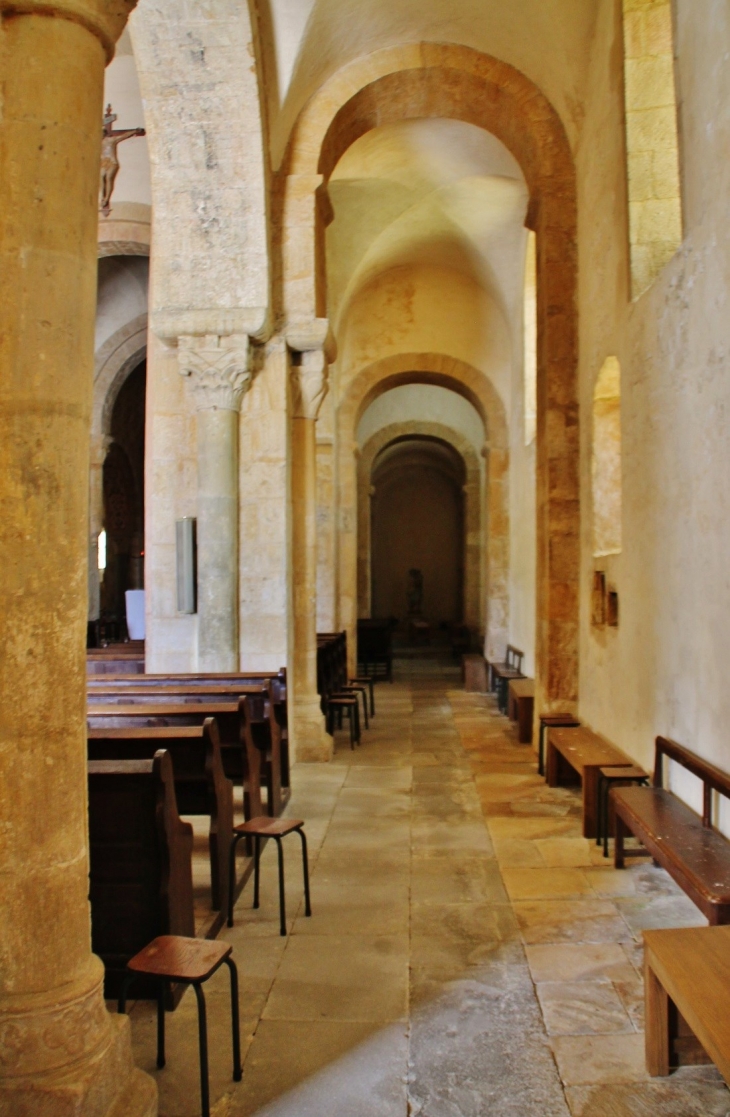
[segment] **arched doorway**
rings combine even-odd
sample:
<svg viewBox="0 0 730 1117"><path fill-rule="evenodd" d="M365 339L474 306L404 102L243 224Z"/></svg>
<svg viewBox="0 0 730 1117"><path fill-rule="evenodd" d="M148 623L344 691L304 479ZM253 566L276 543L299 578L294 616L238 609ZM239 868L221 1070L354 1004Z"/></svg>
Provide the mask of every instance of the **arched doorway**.
<svg viewBox="0 0 730 1117"><path fill-rule="evenodd" d="M463 459L447 442L435 438L405 437L385 446L373 464L371 479L372 615L396 617L402 626L412 617L419 617L436 629L462 623L464 607L464 507L463 490L466 472Z"/></svg>
<svg viewBox="0 0 730 1117"><path fill-rule="evenodd" d="M110 443L103 466L103 528L105 545L99 559L100 585L100 623L112 638L119 638L124 634L125 595L126 589L140 589L144 587L144 461L146 364L143 360L129 375L119 391L112 410L110 428Z"/></svg>

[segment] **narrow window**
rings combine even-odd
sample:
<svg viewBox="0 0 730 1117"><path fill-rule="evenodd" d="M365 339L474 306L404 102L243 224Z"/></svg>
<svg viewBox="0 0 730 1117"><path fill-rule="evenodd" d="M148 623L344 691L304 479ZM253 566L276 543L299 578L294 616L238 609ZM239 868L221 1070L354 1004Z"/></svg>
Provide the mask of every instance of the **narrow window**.
<svg viewBox="0 0 730 1117"><path fill-rule="evenodd" d="M524 409L525 445L531 445L536 435L537 403L537 279L536 256L536 234L532 231L528 231L525 270L524 297L524 341L523 346L524 358Z"/></svg>
<svg viewBox="0 0 730 1117"><path fill-rule="evenodd" d="M625 71L625 93L632 297L637 299L651 284L676 251L682 241L682 225L677 116L671 0L623 0Z"/></svg>
<svg viewBox="0 0 730 1117"><path fill-rule="evenodd" d="M620 400L620 366L616 357L608 357L598 377L594 391L593 410L593 447L592 470L594 555L599 556L620 553L622 544L621 411Z"/></svg>
<svg viewBox="0 0 730 1117"><path fill-rule="evenodd" d="M97 543L98 567L99 571L105 571L107 563L107 535L105 530L102 530L99 534Z"/></svg>

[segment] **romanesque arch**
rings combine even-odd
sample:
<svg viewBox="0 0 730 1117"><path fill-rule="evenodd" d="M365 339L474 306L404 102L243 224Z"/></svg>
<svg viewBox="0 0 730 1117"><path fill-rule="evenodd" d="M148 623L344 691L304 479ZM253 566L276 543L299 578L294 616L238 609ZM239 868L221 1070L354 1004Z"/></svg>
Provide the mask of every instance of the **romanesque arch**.
<svg viewBox="0 0 730 1117"><path fill-rule="evenodd" d="M486 514L481 459L471 442L458 431L442 423L412 420L383 427L370 437L360 451L358 462L358 525L357 538L358 560L358 616L367 616L370 612L371 569L370 494L371 480L374 463L381 451L391 444L404 438L419 437L439 440L448 444L460 455L465 467L464 498L465 540L464 555L464 622L478 631L483 627L486 614L484 578L486 531Z"/></svg>
<svg viewBox="0 0 730 1117"><path fill-rule="evenodd" d="M575 703L578 693L579 550L580 506L578 468L576 184L572 155L561 119L539 89L523 74L510 65L463 46L423 43L385 49L351 63L333 76L308 103L296 124L283 170L286 176L283 247L284 301L289 329L300 327L324 315L326 306L325 277L321 250L323 228L331 212L326 195L327 178L348 147L370 129L398 120L431 117L458 119L478 125L498 137L519 161L531 194L527 223L537 233L538 310L537 529L537 647L538 703ZM342 595L346 613L351 617L355 602Z"/></svg>
<svg viewBox="0 0 730 1117"><path fill-rule="evenodd" d="M486 624L486 655L496 655L507 639L508 623L508 577L509 543L508 477L509 457L507 423L502 402L488 379L473 366L444 354L411 353L382 358L359 372L346 388L337 413L337 430L339 495L338 584L339 625L354 634L358 604L357 575L359 542L356 529L358 521L358 467L352 451L360 418L375 398L394 387L416 383L436 384L461 394L475 406L485 426L485 497L482 521L487 529L486 548L484 558L484 581L488 606L481 611L481 624Z"/></svg>

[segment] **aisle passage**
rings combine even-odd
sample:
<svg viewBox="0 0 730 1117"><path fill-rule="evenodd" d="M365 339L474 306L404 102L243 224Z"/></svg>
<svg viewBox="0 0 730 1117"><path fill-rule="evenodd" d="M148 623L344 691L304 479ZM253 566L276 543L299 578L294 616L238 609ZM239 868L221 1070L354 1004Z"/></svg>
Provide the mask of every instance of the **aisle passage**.
<svg viewBox="0 0 730 1117"><path fill-rule="evenodd" d="M216 1117L650 1117L726 1117L730 1096L713 1068L688 1068L666 1081L648 1080L643 1063L641 928L703 923L702 918L662 871L643 861L618 874L580 834L579 799L570 789L548 789L537 774L533 755L487 697L463 693L455 667L426 657L398 660L395 683L377 687L377 715L358 750L352 754L341 735L334 764L295 767L290 812L306 819L312 865L313 918L304 918L296 839L286 851L289 937L279 937L274 848L264 852L263 907L254 913L248 885L236 909L236 927L226 932L239 967L245 1064L242 1084L231 1082L226 975L210 982L211 1093ZM168 1066L156 1072L154 1009L139 1002L132 1013L136 1061L159 1080L162 1117L191 1117L198 1112L196 1003L189 992L169 1020Z"/></svg>

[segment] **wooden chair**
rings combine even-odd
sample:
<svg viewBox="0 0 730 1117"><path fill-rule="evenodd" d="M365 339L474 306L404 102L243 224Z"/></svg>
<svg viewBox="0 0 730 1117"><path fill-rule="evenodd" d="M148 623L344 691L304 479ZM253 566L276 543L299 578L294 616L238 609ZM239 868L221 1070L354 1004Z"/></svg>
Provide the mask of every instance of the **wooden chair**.
<svg viewBox="0 0 730 1117"><path fill-rule="evenodd" d="M210 1117L209 1081L206 1003L202 985L225 963L230 972L233 1060L233 1081L242 1081L237 969L232 957L232 946L225 943L174 935L158 936L127 963L127 973L118 1000L118 1013L123 1014L126 1009L126 1000L129 987L139 976L156 981L158 986L157 1066L162 1069L166 1064L165 1041L165 993L169 984L192 985L196 996L198 1011L201 1104L202 1117Z"/></svg>
<svg viewBox="0 0 730 1117"><path fill-rule="evenodd" d="M279 880L280 923L280 935L287 936L286 919L284 873L282 838L290 833L298 832L301 842L302 850L305 909L306 916L311 916L311 912L307 844L304 832L304 821L297 819L275 819L264 817L248 821L235 827L230 853L230 878L232 883L235 879L235 859L237 843L243 838L254 838L254 892L253 909L259 909L260 856L262 839L273 838L277 845ZM228 926L233 927L233 888L231 883L229 894Z"/></svg>
<svg viewBox="0 0 730 1117"><path fill-rule="evenodd" d="M522 664L525 654L508 643L504 662L489 663L490 681L490 690L496 690L499 710L503 713L507 713L507 686L510 679L523 679Z"/></svg>
<svg viewBox="0 0 730 1117"><path fill-rule="evenodd" d="M117 997L128 961L152 938L160 934L195 935L192 874L193 829L179 818L170 753L160 748L151 759L90 761L88 767L89 821L89 897L91 910L92 948L105 964L105 996ZM140 995L152 995L143 988Z"/></svg>

